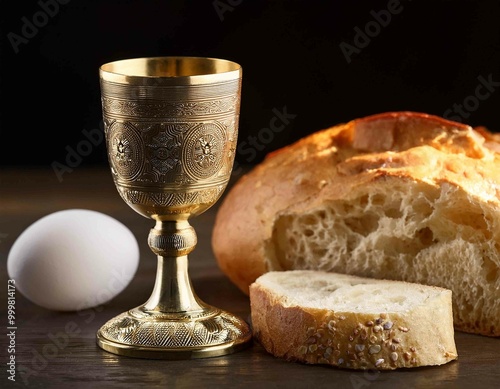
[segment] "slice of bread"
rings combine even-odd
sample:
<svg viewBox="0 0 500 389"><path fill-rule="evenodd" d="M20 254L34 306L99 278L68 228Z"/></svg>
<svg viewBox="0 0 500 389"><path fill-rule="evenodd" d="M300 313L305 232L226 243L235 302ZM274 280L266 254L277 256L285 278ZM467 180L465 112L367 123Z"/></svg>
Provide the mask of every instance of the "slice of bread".
<svg viewBox="0 0 500 389"><path fill-rule="evenodd" d="M269 271L302 270L321 270L374 278L398 280L442 287L452 290L454 325L457 330L491 336L500 336L500 137L482 128L474 129L464 124L451 122L435 116L410 112L393 112L357 119L310 135L272 154L236 183L224 198L218 211L213 231L212 244L219 266L229 278L245 292L256 278Z"/></svg>
<svg viewBox="0 0 500 389"><path fill-rule="evenodd" d="M296 271L269 272L259 277L250 287L251 317L254 336L270 354L287 360L313 364L323 364L354 369L372 369L387 370L444 364L458 358L454 337L451 291L447 289L399 281L380 280L327 272L294 270Z"/></svg>

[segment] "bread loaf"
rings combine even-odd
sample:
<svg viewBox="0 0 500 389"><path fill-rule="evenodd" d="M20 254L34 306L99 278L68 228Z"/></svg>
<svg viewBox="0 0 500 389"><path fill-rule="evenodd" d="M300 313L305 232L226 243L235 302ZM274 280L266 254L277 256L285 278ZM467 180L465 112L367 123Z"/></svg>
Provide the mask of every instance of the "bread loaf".
<svg viewBox="0 0 500 389"><path fill-rule="evenodd" d="M269 272L258 278L250 287L251 317L254 336L270 354L287 360L315 364L324 364L355 369L369 369L390 370L398 368L444 364L457 358L457 351L455 346L451 298L451 292L445 289L397 281L377 280L322 271L300 271Z"/></svg>
<svg viewBox="0 0 500 389"><path fill-rule="evenodd" d="M426 114L409 112L392 112L359 119L317 132L273 153L236 183L227 193L218 210L212 237L212 246L220 268L246 294L250 284L266 272L304 269L330 271L367 277L399 280L443 287L453 291L454 324L457 330L492 336L500 336L500 143L497 135L487 131Z"/></svg>

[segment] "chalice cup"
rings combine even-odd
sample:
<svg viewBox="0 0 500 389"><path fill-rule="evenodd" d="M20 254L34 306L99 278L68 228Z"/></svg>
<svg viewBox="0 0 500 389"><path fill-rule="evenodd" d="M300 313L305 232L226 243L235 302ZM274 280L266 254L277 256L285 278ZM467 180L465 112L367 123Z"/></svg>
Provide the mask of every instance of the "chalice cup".
<svg viewBox="0 0 500 389"><path fill-rule="evenodd" d="M225 189L231 174L236 148L240 104L242 69L238 63L221 59L197 57L154 57L125 59L103 64L99 70L103 116L108 157L114 182L121 197L133 210L156 221L148 236L149 247L158 257L156 280L150 297L144 304L129 310L108 321L97 331L97 343L103 349L112 353L133 357L163 359L183 359L219 356L234 352L249 344L251 333L248 324L239 317L203 302L193 290L188 271L188 254L193 251L197 243L197 236L188 219L203 213L218 200Z"/></svg>

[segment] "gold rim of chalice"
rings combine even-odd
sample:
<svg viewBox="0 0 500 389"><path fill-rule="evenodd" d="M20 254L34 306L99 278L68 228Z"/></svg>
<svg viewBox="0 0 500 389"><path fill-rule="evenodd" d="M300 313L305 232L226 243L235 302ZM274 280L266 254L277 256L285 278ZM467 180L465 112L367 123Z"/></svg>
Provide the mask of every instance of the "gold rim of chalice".
<svg viewBox="0 0 500 389"><path fill-rule="evenodd" d="M155 85L159 86L163 85L167 86L184 85L199 85L210 84L239 79L241 75L242 68L238 63L228 60L215 58L171 56L172 57L151 57L124 59L103 64L100 68L100 77L105 80L112 82L134 85Z"/></svg>
<svg viewBox="0 0 500 389"><path fill-rule="evenodd" d="M230 178L236 148L240 103L242 69L240 65L229 60L200 57L151 57L124 59L104 64L100 68L101 96L108 157L114 182L121 197L130 207L143 216L157 221L148 236L148 246L159 257L155 283L151 296L145 303L111 319L100 328L97 334L97 343L104 350L121 355L144 358L169 359L202 358L224 355L240 350L250 344L251 332L247 323L239 317L203 302L194 292L188 273L188 254L193 251L197 243L196 233L189 220L210 208L220 198Z"/></svg>

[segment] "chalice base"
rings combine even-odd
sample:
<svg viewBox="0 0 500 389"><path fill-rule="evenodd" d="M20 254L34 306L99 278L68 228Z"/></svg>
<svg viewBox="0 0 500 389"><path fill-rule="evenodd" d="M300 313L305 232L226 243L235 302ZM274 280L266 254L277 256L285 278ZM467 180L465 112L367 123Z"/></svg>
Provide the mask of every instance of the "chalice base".
<svg viewBox="0 0 500 389"><path fill-rule="evenodd" d="M141 306L123 313L110 320L101 327L97 334L97 343L103 350L116 354L131 357L154 359L163 359L176 360L215 357L229 354L241 350L250 344L251 332L247 323L241 319L225 311L212 307L207 307L197 312L180 312L176 313L146 312Z"/></svg>

